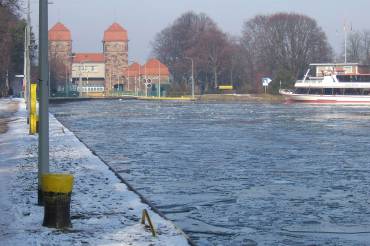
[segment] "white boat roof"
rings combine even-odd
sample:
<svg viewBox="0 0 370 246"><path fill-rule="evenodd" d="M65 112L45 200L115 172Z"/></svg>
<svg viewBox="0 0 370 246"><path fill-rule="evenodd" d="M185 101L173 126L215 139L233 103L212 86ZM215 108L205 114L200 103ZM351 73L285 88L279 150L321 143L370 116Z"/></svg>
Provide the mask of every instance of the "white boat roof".
<svg viewBox="0 0 370 246"><path fill-rule="evenodd" d="M308 65L313 66L368 66L363 64L358 63L313 63Z"/></svg>
<svg viewBox="0 0 370 246"><path fill-rule="evenodd" d="M297 88L339 88L358 89L370 89L370 82L361 82L357 83L345 82L344 83L340 82L324 82L321 80L306 80L305 82L301 81L297 81L295 84L296 89Z"/></svg>

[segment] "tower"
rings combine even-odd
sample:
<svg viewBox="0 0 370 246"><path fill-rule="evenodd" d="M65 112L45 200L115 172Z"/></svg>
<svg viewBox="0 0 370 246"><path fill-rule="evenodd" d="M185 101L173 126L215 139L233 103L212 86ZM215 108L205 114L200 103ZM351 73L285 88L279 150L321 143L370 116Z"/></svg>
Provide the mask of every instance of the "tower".
<svg viewBox="0 0 370 246"><path fill-rule="evenodd" d="M114 23L105 31L104 36L103 43L105 62L105 87L107 91L111 91L113 87L118 88L119 84L123 84L125 75L123 71L126 71L128 67L128 38L127 31L121 26L117 23Z"/></svg>
<svg viewBox="0 0 370 246"><path fill-rule="evenodd" d="M59 22L50 29L48 33L49 45L50 82L51 91L54 92L61 90L66 89L71 77L72 61L72 44L71 33L69 29L65 27L62 23Z"/></svg>

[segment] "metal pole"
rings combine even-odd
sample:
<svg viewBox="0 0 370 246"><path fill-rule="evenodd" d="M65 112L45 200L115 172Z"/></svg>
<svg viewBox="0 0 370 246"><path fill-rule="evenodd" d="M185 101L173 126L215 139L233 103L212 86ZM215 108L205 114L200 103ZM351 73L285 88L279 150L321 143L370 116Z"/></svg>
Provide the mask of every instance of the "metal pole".
<svg viewBox="0 0 370 246"><path fill-rule="evenodd" d="M31 74L30 66L31 68L30 56L31 34L30 36L31 30L30 31L31 22L31 13L30 0L28 0L27 7L28 8L27 13L27 18L26 37L26 71L25 77L27 77L26 83L27 85L27 106L29 109L30 104L29 99L30 88L31 78L30 72Z"/></svg>
<svg viewBox="0 0 370 246"><path fill-rule="evenodd" d="M68 97L67 85L68 81L67 74L68 73L67 70L67 65L65 65L65 96Z"/></svg>
<svg viewBox="0 0 370 246"><path fill-rule="evenodd" d="M192 58L191 57L192 67L192 96L193 100L195 96L194 93L195 95L194 91L195 89L194 86L194 62Z"/></svg>
<svg viewBox="0 0 370 246"><path fill-rule="evenodd" d="M139 64L138 78L139 89L137 87L137 84L135 84L136 90L136 96L138 96L139 92L138 94L140 88L140 92L142 87L141 86L141 65Z"/></svg>
<svg viewBox="0 0 370 246"><path fill-rule="evenodd" d="M191 60L191 64L192 76L191 75L192 79L192 98L194 99L195 96L194 93L195 95L194 90L195 90L194 87L194 62L193 58L187 57L184 58L187 59Z"/></svg>
<svg viewBox="0 0 370 246"><path fill-rule="evenodd" d="M129 65L127 69L127 75L128 73L127 77L128 85L127 91L130 91L130 80L129 69Z"/></svg>
<svg viewBox="0 0 370 246"><path fill-rule="evenodd" d="M83 91L82 78L82 70L81 72L82 68L82 61L80 61L79 70L79 83L78 88L79 86L79 92L81 92L81 96Z"/></svg>
<svg viewBox="0 0 370 246"><path fill-rule="evenodd" d="M344 56L345 54L345 65L347 62L347 27L345 22L344 31L344 40L345 38L344 42L344 46L346 47L344 47L345 51Z"/></svg>
<svg viewBox="0 0 370 246"><path fill-rule="evenodd" d="M86 97L88 97L89 89L89 78L88 69L85 65L84 63L84 70L86 73Z"/></svg>
<svg viewBox="0 0 370 246"><path fill-rule="evenodd" d="M49 172L49 101L48 103L49 96L48 94L49 90L49 86L48 75L49 71L48 50L48 0L39 0L39 66L40 70L39 72L40 76L39 83L39 96L40 100L39 104L39 138L38 161L38 205L43 205L43 199L41 189L42 186L41 181L42 174Z"/></svg>
<svg viewBox="0 0 370 246"><path fill-rule="evenodd" d="M27 31L28 31L26 26L25 31L24 48L24 75L23 80L24 94L24 98L26 102L27 112L28 112L27 119L29 115L30 110L29 112L28 94L28 86L27 69Z"/></svg>
<svg viewBox="0 0 370 246"><path fill-rule="evenodd" d="M144 65L144 69L145 77L144 75L145 79L145 95L147 98L148 94L148 90L147 81L146 66L146 62Z"/></svg>
<svg viewBox="0 0 370 246"><path fill-rule="evenodd" d="M160 99L161 95L161 63L158 59L159 67L159 77L158 92L158 96Z"/></svg>

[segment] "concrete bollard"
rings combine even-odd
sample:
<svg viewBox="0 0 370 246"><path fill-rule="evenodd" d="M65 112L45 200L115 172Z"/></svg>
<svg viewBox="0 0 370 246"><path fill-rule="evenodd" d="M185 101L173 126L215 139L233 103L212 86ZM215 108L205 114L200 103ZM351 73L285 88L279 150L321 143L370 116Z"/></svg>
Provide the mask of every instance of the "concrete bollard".
<svg viewBox="0 0 370 246"><path fill-rule="evenodd" d="M74 179L72 175L66 174L54 174L48 173L42 175L42 187L44 206L44 215L43 226L48 227L60 229L64 229L71 228L72 226L70 218L70 208L71 196L73 184Z"/></svg>

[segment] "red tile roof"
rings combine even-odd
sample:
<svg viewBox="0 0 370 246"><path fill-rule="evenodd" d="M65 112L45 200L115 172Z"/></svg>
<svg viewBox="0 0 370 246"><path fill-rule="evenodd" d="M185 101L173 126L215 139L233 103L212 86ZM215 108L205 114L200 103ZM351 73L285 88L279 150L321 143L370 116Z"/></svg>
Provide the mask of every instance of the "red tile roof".
<svg viewBox="0 0 370 246"><path fill-rule="evenodd" d="M129 68L124 70L124 75L127 76L132 77L139 76L139 75L141 72L140 66L141 67L139 63L134 63L132 64L128 67Z"/></svg>
<svg viewBox="0 0 370 246"><path fill-rule="evenodd" d="M154 76L154 75L158 76L160 71L160 75L163 76L169 76L169 70L167 66L163 64L157 59L149 59L146 64L141 67L141 73L145 75L150 75Z"/></svg>
<svg viewBox="0 0 370 246"><path fill-rule="evenodd" d="M113 23L104 33L104 37L103 41L107 42L117 41L127 41L128 39L127 31L120 25L117 23Z"/></svg>
<svg viewBox="0 0 370 246"><path fill-rule="evenodd" d="M71 41L71 33L69 29L61 23L59 22L56 24L49 30L48 35L49 41Z"/></svg>
<svg viewBox="0 0 370 246"><path fill-rule="evenodd" d="M151 59L144 65L139 65L141 64L135 62L128 67L128 69L124 69L124 75L132 77L140 75L145 76L143 75L154 76L158 76L159 74L159 68L160 70L160 75L163 76L169 76L169 70L167 66L162 63L157 59Z"/></svg>
<svg viewBox="0 0 370 246"><path fill-rule="evenodd" d="M74 59L73 57L73 62L76 63L88 62L95 63L104 63L105 61L104 54L102 53L76 53Z"/></svg>

